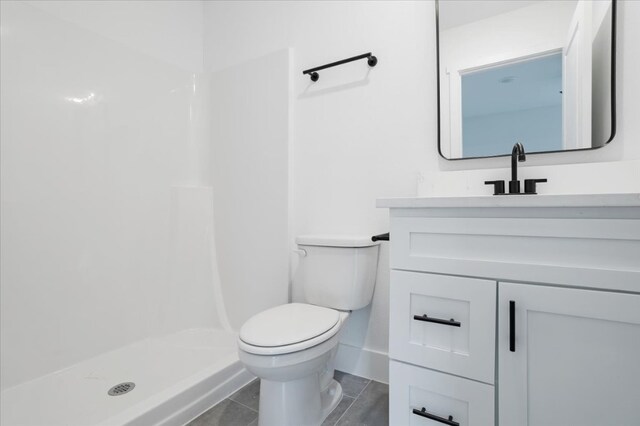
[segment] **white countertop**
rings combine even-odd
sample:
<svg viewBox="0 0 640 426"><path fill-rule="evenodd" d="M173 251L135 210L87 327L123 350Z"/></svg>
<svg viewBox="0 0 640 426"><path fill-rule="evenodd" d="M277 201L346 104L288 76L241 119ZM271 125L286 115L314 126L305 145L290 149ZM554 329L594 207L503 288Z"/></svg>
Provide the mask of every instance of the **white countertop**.
<svg viewBox="0 0 640 426"><path fill-rule="evenodd" d="M416 197L394 198L381 198L376 200L376 206L380 208L478 208L505 207L585 207L640 207L640 193L621 193L619 194L576 194L554 195L492 195L463 197Z"/></svg>

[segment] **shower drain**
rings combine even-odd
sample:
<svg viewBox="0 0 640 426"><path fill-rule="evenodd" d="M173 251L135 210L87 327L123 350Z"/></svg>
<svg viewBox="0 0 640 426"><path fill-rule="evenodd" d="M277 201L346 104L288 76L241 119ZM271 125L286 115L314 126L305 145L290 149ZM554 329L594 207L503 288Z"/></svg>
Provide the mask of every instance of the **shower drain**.
<svg viewBox="0 0 640 426"><path fill-rule="evenodd" d="M124 382L114 386L108 391L108 395L113 396L117 396L125 394L129 392L134 389L135 385L135 383L131 382Z"/></svg>

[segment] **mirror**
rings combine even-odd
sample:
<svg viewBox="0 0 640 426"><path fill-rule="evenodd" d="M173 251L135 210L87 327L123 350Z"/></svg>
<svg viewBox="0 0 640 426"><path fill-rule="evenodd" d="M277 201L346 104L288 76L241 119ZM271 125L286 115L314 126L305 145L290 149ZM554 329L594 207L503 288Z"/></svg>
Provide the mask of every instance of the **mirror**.
<svg viewBox="0 0 640 426"><path fill-rule="evenodd" d="M615 44L616 0L540 0L536 1L468 0L436 0L436 14L438 33L438 54L439 152L444 158L452 160L510 155L515 142L522 142L528 154L599 148L611 141L615 133Z"/></svg>

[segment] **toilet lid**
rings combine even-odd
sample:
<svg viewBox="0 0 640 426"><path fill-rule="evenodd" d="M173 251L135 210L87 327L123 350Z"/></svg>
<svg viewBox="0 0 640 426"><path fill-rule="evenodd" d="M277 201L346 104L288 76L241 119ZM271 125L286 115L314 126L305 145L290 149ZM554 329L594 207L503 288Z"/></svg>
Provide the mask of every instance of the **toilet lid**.
<svg viewBox="0 0 640 426"><path fill-rule="evenodd" d="M339 320L339 312L333 309L313 305L298 303L290 303L266 310L250 318L241 328L239 336L242 341L250 345L266 347L275 347L289 345L311 339L326 332L335 326Z"/></svg>

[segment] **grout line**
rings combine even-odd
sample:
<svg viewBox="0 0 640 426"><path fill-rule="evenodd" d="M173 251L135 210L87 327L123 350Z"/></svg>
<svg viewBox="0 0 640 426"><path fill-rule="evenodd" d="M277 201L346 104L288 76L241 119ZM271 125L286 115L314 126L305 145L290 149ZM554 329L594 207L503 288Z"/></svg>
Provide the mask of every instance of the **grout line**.
<svg viewBox="0 0 640 426"><path fill-rule="evenodd" d="M367 383L356 397L350 397L354 399L353 400L351 404L347 407L343 413L336 421L333 426L337 425L339 422L346 414L349 410L362 394L365 390L371 383L374 380L369 379Z"/></svg>
<svg viewBox="0 0 640 426"><path fill-rule="evenodd" d="M230 398L228 398L229 400L246 408L256 413L259 413L259 410L256 410L240 402L234 400Z"/></svg>
<svg viewBox="0 0 640 426"><path fill-rule="evenodd" d="M368 387L373 381L374 380L369 379L368 383L366 384L360 392L355 398L356 399L358 399L362 394Z"/></svg>
<svg viewBox="0 0 640 426"><path fill-rule="evenodd" d="M259 380L260 379L256 378L244 386L227 398L228 399L241 405L242 406L247 408L257 413L258 413L260 409L256 410L234 399L234 396L238 394L243 390L247 388L253 384L255 382Z"/></svg>
<svg viewBox="0 0 640 426"><path fill-rule="evenodd" d="M353 405L356 402L357 398L349 397L353 399L353 400L349 406L347 407L343 413L336 421L332 426L336 426L339 422L345 415Z"/></svg>

